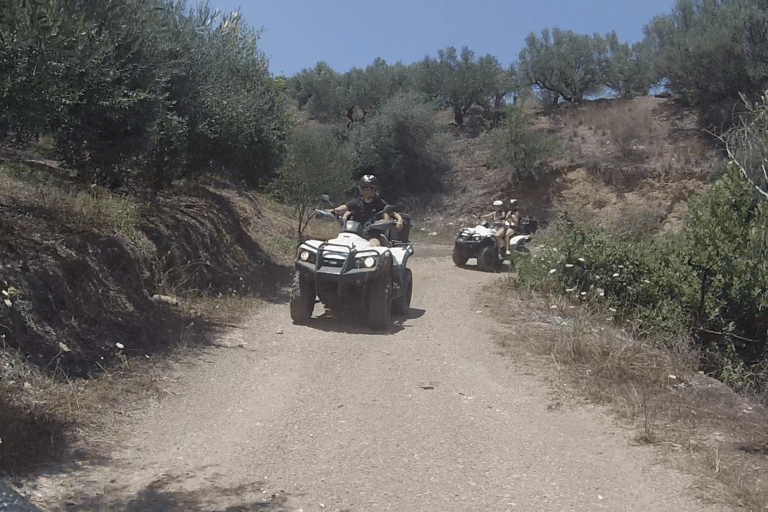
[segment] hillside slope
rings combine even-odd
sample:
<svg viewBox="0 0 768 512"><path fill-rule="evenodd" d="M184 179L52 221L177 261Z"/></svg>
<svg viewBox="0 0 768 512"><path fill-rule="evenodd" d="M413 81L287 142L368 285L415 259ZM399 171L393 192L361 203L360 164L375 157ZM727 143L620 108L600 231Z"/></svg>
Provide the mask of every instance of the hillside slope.
<svg viewBox="0 0 768 512"><path fill-rule="evenodd" d="M687 211L686 202L693 194L704 189L708 177L719 158L711 136L700 129L694 112L681 107L675 99L649 96L630 100L600 100L577 105L563 104L551 109L535 110L537 128L560 138L564 153L548 164L548 171L537 180L516 180L503 170L488 168L487 162L491 152L491 134L485 132L476 137L457 136L452 147L453 170L446 178L446 191L439 204L445 214L458 218L462 225L489 209L495 199L518 198L522 215L538 218L543 226L558 212L564 211L587 222L599 222L608 227L621 228L621 224L651 217L665 229L676 230L682 227Z"/></svg>

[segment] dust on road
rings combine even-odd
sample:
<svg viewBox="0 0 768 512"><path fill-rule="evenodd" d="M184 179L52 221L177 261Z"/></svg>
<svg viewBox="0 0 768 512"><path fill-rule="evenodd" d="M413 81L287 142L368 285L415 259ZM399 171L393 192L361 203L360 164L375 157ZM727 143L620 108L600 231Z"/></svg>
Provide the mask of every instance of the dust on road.
<svg viewBox="0 0 768 512"><path fill-rule="evenodd" d="M83 464L64 474L38 478L35 501L49 510L74 511L386 511L579 511L722 510L694 500L691 477L660 463L657 449L629 445L632 434L594 405L571 403L553 409L547 369L500 355L494 341L499 333L514 343L516 327L498 324L481 304L486 285L502 277L453 266L449 247L421 247L409 262L415 278L411 313L398 318L388 333L376 333L354 318L332 318L318 305L310 325L292 325L287 304L264 306L239 328L234 329L196 365L180 369L169 388L172 398L141 405L131 416L118 418L113 431L101 433L101 443L111 448L104 459Z"/></svg>

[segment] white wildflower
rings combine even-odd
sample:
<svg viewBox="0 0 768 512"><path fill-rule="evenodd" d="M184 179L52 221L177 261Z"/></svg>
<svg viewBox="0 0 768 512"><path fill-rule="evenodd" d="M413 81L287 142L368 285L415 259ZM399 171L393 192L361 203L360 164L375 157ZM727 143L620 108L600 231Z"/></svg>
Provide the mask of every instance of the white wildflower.
<svg viewBox="0 0 768 512"><path fill-rule="evenodd" d="M613 277L617 277L621 274L618 273L615 273L611 276Z"/></svg>
<svg viewBox="0 0 768 512"><path fill-rule="evenodd" d="M63 352L70 352L71 350L67 345L62 342L59 342L59 349Z"/></svg>
<svg viewBox="0 0 768 512"><path fill-rule="evenodd" d="M580 257L579 259L578 257L578 261L583 262L585 262L585 259Z"/></svg>
<svg viewBox="0 0 768 512"><path fill-rule="evenodd" d="M8 299L4 299L4 304L5 302L6 306L10 307L12 306L12 302Z"/></svg>
<svg viewBox="0 0 768 512"><path fill-rule="evenodd" d="M566 264L565 266L566 268L570 268L573 267L573 264Z"/></svg>
<svg viewBox="0 0 768 512"><path fill-rule="evenodd" d="M556 269L551 269L549 272L549 274L552 274L556 272Z"/></svg>
<svg viewBox="0 0 768 512"><path fill-rule="evenodd" d="M122 350L123 348L124 350L124 345L118 342L117 344L116 342L116 347Z"/></svg>

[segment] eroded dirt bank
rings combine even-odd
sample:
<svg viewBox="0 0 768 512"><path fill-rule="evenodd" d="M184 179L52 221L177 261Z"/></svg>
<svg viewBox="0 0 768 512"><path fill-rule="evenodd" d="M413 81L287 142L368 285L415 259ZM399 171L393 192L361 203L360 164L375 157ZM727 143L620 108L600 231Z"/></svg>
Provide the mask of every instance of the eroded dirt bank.
<svg viewBox="0 0 768 512"><path fill-rule="evenodd" d="M629 445L632 433L620 427L598 407L572 401L551 407L556 399L547 383L550 370L529 360L514 360L498 353L497 337L513 341L522 325L505 326L490 318L490 300L483 287L500 276L454 267L447 247L419 247L412 265L415 283L412 310L406 318L399 318L387 334L376 334L353 318L331 318L318 306L310 326L296 326L290 322L287 304L267 304L229 332L195 364L179 366L167 376L169 399L139 404L98 436L100 454L80 461L61 473L42 476L29 483L32 500L51 511L214 511L237 510L312 511L355 511L654 510L722 510L696 501L690 477L660 463L657 449Z"/></svg>

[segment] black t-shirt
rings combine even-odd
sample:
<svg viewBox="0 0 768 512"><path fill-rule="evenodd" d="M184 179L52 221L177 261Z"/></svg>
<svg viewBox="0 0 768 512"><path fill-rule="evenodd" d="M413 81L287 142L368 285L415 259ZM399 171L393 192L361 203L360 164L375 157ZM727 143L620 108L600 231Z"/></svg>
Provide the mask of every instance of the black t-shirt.
<svg viewBox="0 0 768 512"><path fill-rule="evenodd" d="M379 212L385 208L387 204L382 198L374 198L370 203L367 203L360 197L348 202L346 206L351 213L351 219L360 223L364 226L370 220Z"/></svg>

